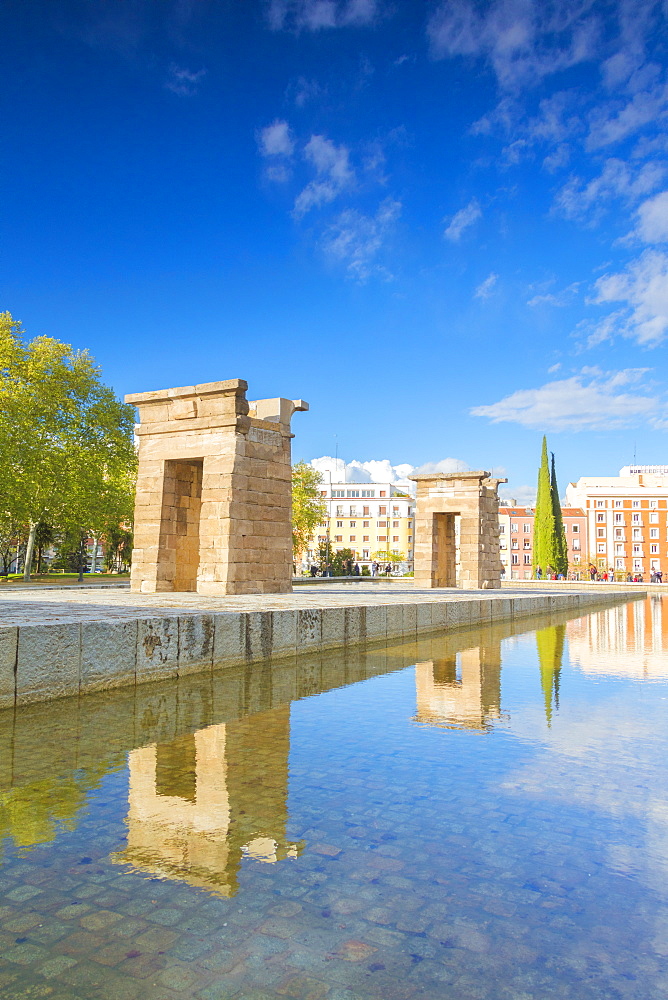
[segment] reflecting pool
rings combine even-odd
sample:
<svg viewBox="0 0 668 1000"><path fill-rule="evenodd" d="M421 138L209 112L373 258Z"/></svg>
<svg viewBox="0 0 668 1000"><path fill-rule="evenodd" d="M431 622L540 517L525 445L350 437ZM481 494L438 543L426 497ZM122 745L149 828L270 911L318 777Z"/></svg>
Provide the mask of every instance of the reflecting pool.
<svg viewBox="0 0 668 1000"><path fill-rule="evenodd" d="M393 645L236 669L0 713L0 995L3 999L218 1000L390 1000L415 997L491 1000L653 998L668 995L668 598L654 597L574 619L564 615L477 630Z"/></svg>

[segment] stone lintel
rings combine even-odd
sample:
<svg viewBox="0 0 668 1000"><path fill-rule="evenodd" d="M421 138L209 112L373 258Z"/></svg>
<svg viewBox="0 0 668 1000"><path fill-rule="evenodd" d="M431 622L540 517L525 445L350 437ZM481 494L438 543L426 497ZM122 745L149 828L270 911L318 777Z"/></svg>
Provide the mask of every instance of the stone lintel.
<svg viewBox="0 0 668 1000"><path fill-rule="evenodd" d="M435 481L451 481L464 480L468 479L481 481L490 478L491 474L487 471L479 470L473 471L447 473L435 473L415 474L407 477L416 483Z"/></svg>
<svg viewBox="0 0 668 1000"><path fill-rule="evenodd" d="M241 379L229 379L231 380L220 381L189 386L171 388L125 395L125 402L134 405L169 401L174 399L216 395L244 395L248 387L247 381Z"/></svg>

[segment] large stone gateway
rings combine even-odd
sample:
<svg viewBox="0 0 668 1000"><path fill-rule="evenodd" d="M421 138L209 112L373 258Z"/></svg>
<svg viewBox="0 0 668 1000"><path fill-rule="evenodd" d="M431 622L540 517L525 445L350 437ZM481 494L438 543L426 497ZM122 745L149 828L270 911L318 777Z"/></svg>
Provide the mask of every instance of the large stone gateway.
<svg viewBox="0 0 668 1000"><path fill-rule="evenodd" d="M492 478L485 470L461 473L421 474L410 477L417 483L416 526L416 540L414 552L415 582L417 588L457 587L476 589L494 589L500 587L502 565L499 557L498 484L507 480Z"/></svg>
<svg viewBox="0 0 668 1000"><path fill-rule="evenodd" d="M125 400L139 408L139 463L135 517L135 540L131 579L131 590L144 593L190 591L209 595L283 593L291 590L292 568L291 507L291 418L294 411L309 409L302 400L277 399L246 401L247 382L236 379L125 396Z"/></svg>

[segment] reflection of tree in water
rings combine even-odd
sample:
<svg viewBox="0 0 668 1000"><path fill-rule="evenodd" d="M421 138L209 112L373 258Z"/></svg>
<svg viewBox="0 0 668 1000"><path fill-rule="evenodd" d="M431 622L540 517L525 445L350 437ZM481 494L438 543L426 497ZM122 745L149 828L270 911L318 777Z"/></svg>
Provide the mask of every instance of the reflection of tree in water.
<svg viewBox="0 0 668 1000"><path fill-rule="evenodd" d="M536 640L540 667L541 683L544 697L546 718L549 726L552 718L553 697L555 710L559 710L559 687L565 639L565 624L560 624L536 631Z"/></svg>
<svg viewBox="0 0 668 1000"><path fill-rule="evenodd" d="M0 841L10 838L16 847L25 849L53 841L60 829L71 830L75 828L77 815L86 803L87 796L93 789L98 788L103 777L112 768L106 761L66 777L43 778L21 786L16 786L0 791Z"/></svg>

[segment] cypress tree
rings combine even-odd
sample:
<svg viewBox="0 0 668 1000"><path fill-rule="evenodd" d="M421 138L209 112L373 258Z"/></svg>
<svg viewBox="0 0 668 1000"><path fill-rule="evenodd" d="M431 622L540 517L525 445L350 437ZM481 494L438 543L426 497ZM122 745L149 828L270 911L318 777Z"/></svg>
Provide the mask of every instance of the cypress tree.
<svg viewBox="0 0 668 1000"><path fill-rule="evenodd" d="M552 485L548 460L547 443L544 435L542 446L541 464L539 470L534 525L533 555L534 559L534 575L537 568L541 567L544 577L549 567L554 571L559 558L559 553L555 543L556 539L554 506L552 498Z"/></svg>
<svg viewBox="0 0 668 1000"><path fill-rule="evenodd" d="M559 705L559 687L565 639L565 625L550 627L536 632L536 637L541 679L547 723L551 726L553 703L554 697L554 706L558 711Z"/></svg>
<svg viewBox="0 0 668 1000"><path fill-rule="evenodd" d="M566 574L568 570L568 555L567 544L557 482L555 464L554 453L551 453L551 491L554 516L554 520L556 560L553 566L556 572Z"/></svg>

